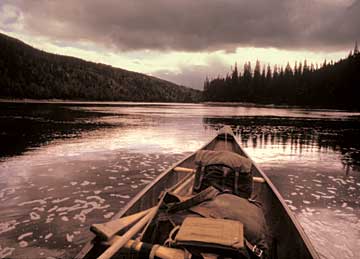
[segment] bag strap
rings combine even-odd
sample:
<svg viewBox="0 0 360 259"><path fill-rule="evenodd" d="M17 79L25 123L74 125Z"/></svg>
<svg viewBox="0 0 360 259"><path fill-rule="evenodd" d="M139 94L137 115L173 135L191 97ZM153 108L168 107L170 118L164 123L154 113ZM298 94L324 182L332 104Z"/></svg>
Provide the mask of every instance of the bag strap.
<svg viewBox="0 0 360 259"><path fill-rule="evenodd" d="M195 192L200 190L204 176L205 166L203 166L201 162L197 162L197 168L196 168L194 184L193 189Z"/></svg>
<svg viewBox="0 0 360 259"><path fill-rule="evenodd" d="M175 213L175 212L191 208L192 207L205 201L210 200L217 196L220 192L215 188L211 186L198 193L185 201L179 202L169 206L167 210L168 213Z"/></svg>
<svg viewBox="0 0 360 259"><path fill-rule="evenodd" d="M258 247L256 246L258 245L253 245L244 237L245 244L248 249L257 257L260 258L262 258L263 252L263 250Z"/></svg>

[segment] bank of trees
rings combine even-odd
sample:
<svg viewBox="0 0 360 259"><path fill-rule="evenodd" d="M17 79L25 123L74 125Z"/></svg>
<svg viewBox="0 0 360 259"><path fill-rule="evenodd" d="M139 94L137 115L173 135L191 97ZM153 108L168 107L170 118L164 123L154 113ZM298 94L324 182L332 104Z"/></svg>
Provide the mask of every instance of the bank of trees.
<svg viewBox="0 0 360 259"><path fill-rule="evenodd" d="M262 66L258 60L253 68L250 62L245 63L242 71L240 72L236 64L231 72L224 77L218 77L210 80L207 78L204 83L204 91L203 95L205 101L238 102L248 102L268 104L279 104L339 108L349 108L360 109L360 54L356 43L355 47L346 59L341 60L335 63L324 61L323 64L308 64L307 61L299 62L292 66L288 63L285 67L275 65L274 67L266 66Z"/></svg>
<svg viewBox="0 0 360 259"><path fill-rule="evenodd" d="M61 99L84 100L119 101L154 101L177 102L193 102L200 101L201 97L201 92L163 80L153 77L101 64L94 63L71 57L51 54L33 48L16 39L0 34L0 98L21 98L50 99L54 98Z"/></svg>

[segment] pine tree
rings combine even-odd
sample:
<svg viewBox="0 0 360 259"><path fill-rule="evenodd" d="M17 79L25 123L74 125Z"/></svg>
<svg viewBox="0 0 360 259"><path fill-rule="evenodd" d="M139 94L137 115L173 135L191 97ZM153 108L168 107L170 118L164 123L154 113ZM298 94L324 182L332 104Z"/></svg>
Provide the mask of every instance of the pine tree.
<svg viewBox="0 0 360 259"><path fill-rule="evenodd" d="M277 78L279 74L278 71L278 67L275 63L273 71L273 78Z"/></svg>
<svg viewBox="0 0 360 259"><path fill-rule="evenodd" d="M249 62L247 63L245 63L244 66L243 78L248 81L250 81L252 77L251 63Z"/></svg>
<svg viewBox="0 0 360 259"><path fill-rule="evenodd" d="M295 75L300 76L302 75L302 62L299 62L296 67L295 73L296 71Z"/></svg>
<svg viewBox="0 0 360 259"><path fill-rule="evenodd" d="M309 71L309 68L307 64L307 60L305 58L303 65L304 63L303 68L303 74Z"/></svg>
<svg viewBox="0 0 360 259"><path fill-rule="evenodd" d="M262 80L266 78L266 69L264 64L261 75Z"/></svg>
<svg viewBox="0 0 360 259"><path fill-rule="evenodd" d="M254 79L256 79L256 80L260 78L261 72L261 66L259 60L257 60L256 63L254 71Z"/></svg>
<svg viewBox="0 0 360 259"><path fill-rule="evenodd" d="M355 45L353 53L355 55L359 54L358 46L357 41L355 41Z"/></svg>
<svg viewBox="0 0 360 259"><path fill-rule="evenodd" d="M297 76L298 74L298 65L296 60L295 62L294 71L294 75Z"/></svg>
<svg viewBox="0 0 360 259"><path fill-rule="evenodd" d="M289 63L290 62L288 62L285 69L285 76L289 77L293 75L293 72Z"/></svg>
<svg viewBox="0 0 360 259"><path fill-rule="evenodd" d="M232 72L232 76L231 76L233 83L237 84L236 83L238 82L239 76L237 67L237 63L235 63L234 70Z"/></svg>
<svg viewBox="0 0 360 259"><path fill-rule="evenodd" d="M269 83L270 79L271 81L272 74L270 65L268 64L267 68L266 77L267 82Z"/></svg>
<svg viewBox="0 0 360 259"><path fill-rule="evenodd" d="M322 67L325 68L327 67L327 60L325 59Z"/></svg>

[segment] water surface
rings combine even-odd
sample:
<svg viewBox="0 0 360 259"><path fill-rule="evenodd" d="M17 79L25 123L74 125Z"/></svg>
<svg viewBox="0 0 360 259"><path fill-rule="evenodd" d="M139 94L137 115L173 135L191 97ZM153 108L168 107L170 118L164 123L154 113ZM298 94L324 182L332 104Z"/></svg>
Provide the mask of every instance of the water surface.
<svg viewBox="0 0 360 259"><path fill-rule="evenodd" d="M91 236L89 229L90 224L107 220L163 170L208 142L222 125L230 125L250 156L255 160L275 184L309 236L317 250L323 258L359 258L360 236L359 188L360 184L360 127L359 113L345 111L227 105L124 103L0 103L0 258L71 258Z"/></svg>

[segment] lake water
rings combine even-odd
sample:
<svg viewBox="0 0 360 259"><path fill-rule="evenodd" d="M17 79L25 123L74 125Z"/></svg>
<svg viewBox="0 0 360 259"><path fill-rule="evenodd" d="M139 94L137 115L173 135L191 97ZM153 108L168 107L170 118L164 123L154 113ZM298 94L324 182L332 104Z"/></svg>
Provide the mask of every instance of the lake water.
<svg viewBox="0 0 360 259"><path fill-rule="evenodd" d="M0 109L0 258L72 258L91 237L89 224L106 221L162 171L203 145L213 137L222 125L230 125L248 153L271 179L280 192L310 238L322 258L360 258L360 113L331 110L317 110L255 106L190 104L108 103L10 103L2 102Z"/></svg>

